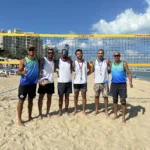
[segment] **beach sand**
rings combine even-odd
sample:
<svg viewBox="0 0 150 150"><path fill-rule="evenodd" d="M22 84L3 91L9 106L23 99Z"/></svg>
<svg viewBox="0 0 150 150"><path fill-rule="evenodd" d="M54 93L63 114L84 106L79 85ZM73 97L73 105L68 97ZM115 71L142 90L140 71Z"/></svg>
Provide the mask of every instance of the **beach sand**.
<svg viewBox="0 0 150 150"><path fill-rule="evenodd" d="M94 107L93 75L93 74L88 77L87 107L87 116L83 116L81 111L82 105L81 100L81 96L79 100L79 111L76 116L73 116L74 105L73 100L73 94L70 95L69 116L64 115L60 117L57 116L58 110L58 100L57 89L55 90L55 94L53 96L51 108L51 119L44 117L42 121L38 119L38 106L37 108L38 93L34 100L33 113L33 121L28 122L27 104L27 100L25 101L23 113L22 117L25 125L25 127L18 127L17 124L17 108L16 110L18 100L17 96L18 90L17 91L20 76L12 76L9 78L0 77L0 92L5 91L10 89L14 90L6 93L0 93L0 150L7 150L11 149L18 150L63 150L150 150L150 82L142 81L133 79L134 88L128 88L127 110L126 119L127 119L126 124L123 124L121 120L121 111L120 106L118 112L119 118L115 120L112 120L113 115L112 104L112 99L113 98L109 97L109 111L110 117L106 119L104 111L104 106L102 97L100 100L100 113L96 116L93 115ZM46 95L44 99L43 112L43 116L46 111ZM57 83L55 83L55 89L57 87Z"/></svg>

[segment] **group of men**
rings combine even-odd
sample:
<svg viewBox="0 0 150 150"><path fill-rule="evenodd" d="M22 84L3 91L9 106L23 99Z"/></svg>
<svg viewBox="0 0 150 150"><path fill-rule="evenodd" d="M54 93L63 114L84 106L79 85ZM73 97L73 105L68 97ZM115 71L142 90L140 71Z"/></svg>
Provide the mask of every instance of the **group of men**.
<svg viewBox="0 0 150 150"><path fill-rule="evenodd" d="M68 52L66 49L62 49L62 54L61 58L57 61L53 60L54 53L53 49L48 49L47 56L43 58L39 61L35 56L36 52L36 46L30 45L28 49L28 54L25 58L21 60L19 65L18 72L21 76L18 92L19 101L17 106L18 116L18 125L23 125L22 119L21 119L24 101L28 94L28 110L29 120L33 119L32 118L32 114L33 100L36 95L36 87L38 82L39 84L38 92L39 94L38 104L39 116L42 120L42 108L44 95L47 94L47 105L46 114L49 119L50 117L50 109L52 96L54 93L54 72L57 72L58 76L58 84L59 106L59 110L58 114L60 117L63 113L62 108L63 110L63 98L65 95L65 114L68 115L69 99L69 94L72 93L72 72L74 72L74 81L73 85L74 89L74 115L76 115L78 102L79 92L81 92L82 98L82 104L83 114L86 115L86 104L87 80L87 76L94 72L94 80L95 102L95 116L98 112L100 94L101 92L104 98L105 112L107 118L109 116L108 111L108 97L110 93L113 98L114 108L114 119L118 118L117 117L118 103L118 96L120 96L120 100L122 105L122 121L125 122L126 101L127 95L126 72L128 75L130 87L133 87L132 82L132 76L129 69L126 61L121 61L120 58L121 56L119 52L114 52L114 61L112 62L108 59L104 58L104 50L102 49L98 50L97 58L90 67L89 62L83 59L83 53L81 49L76 49L75 54L77 59L73 62L68 56ZM43 84L41 78L43 77L47 78L49 82L47 85ZM110 92L109 90L109 72L112 76Z"/></svg>

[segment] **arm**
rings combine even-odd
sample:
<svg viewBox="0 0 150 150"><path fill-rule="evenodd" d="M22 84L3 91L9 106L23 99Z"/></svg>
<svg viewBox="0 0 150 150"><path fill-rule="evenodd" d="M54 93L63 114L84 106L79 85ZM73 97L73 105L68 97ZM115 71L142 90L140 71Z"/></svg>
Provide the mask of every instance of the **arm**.
<svg viewBox="0 0 150 150"><path fill-rule="evenodd" d="M94 66L94 62L92 62L91 71L92 74L95 70Z"/></svg>
<svg viewBox="0 0 150 150"><path fill-rule="evenodd" d="M91 67L88 61L87 63L87 67L89 71L88 70L87 75L89 75L93 72L91 72Z"/></svg>
<svg viewBox="0 0 150 150"><path fill-rule="evenodd" d="M39 78L40 80L40 76L44 62L44 61L43 57L41 60L40 58L39 65Z"/></svg>
<svg viewBox="0 0 150 150"><path fill-rule="evenodd" d="M73 62L70 57L70 61L71 65L70 64L71 67L70 69L72 74L73 69Z"/></svg>
<svg viewBox="0 0 150 150"><path fill-rule="evenodd" d="M112 73L111 72L111 62L108 58L106 61L107 62L108 70L108 74Z"/></svg>
<svg viewBox="0 0 150 150"><path fill-rule="evenodd" d="M20 59L20 63L18 69L18 73L19 75L23 75L27 73L29 71L25 70L24 71L25 63L24 59L23 58L21 61Z"/></svg>
<svg viewBox="0 0 150 150"><path fill-rule="evenodd" d="M126 61L124 61L124 67L126 72L127 72L129 80L130 87L132 88L133 87L132 82L132 75L129 69L128 65Z"/></svg>
<svg viewBox="0 0 150 150"><path fill-rule="evenodd" d="M75 65L73 61L72 64L72 71L76 71L74 69L74 65Z"/></svg>
<svg viewBox="0 0 150 150"><path fill-rule="evenodd" d="M58 61L57 59L54 63L54 72L57 72L58 66Z"/></svg>

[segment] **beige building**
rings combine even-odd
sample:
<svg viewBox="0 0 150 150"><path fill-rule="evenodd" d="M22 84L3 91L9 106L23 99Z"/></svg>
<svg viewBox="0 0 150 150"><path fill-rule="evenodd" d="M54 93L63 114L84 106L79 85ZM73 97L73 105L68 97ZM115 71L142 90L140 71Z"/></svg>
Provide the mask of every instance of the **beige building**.
<svg viewBox="0 0 150 150"><path fill-rule="evenodd" d="M18 54L20 50L27 49L27 47L31 44L35 45L37 50L37 56L40 57L43 55L43 50L42 46L43 42L40 38L41 37L25 36L23 37L19 36L21 37L15 36L0 36L0 49L2 50L11 51L17 55L17 52ZM19 29L15 29L12 31L13 30L8 30L7 34L8 33L21 33L32 34L36 34L33 32L23 32ZM5 30L1 30L0 32L5 33L7 33L3 31Z"/></svg>

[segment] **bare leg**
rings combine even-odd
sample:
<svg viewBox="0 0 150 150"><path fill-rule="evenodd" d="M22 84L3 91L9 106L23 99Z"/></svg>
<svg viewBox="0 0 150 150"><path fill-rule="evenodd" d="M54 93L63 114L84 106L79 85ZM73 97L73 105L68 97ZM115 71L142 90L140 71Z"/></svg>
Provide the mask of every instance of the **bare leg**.
<svg viewBox="0 0 150 150"><path fill-rule="evenodd" d="M97 115L99 107L99 96L95 96L95 115Z"/></svg>
<svg viewBox="0 0 150 150"><path fill-rule="evenodd" d="M62 114L62 110L63 102L63 95L59 95L59 116L63 115Z"/></svg>
<svg viewBox="0 0 150 150"><path fill-rule="evenodd" d="M109 114L108 116L108 97L104 97L104 101L105 109L106 118L108 118Z"/></svg>
<svg viewBox="0 0 150 150"><path fill-rule="evenodd" d="M118 105L117 103L114 103L114 118L112 119L116 119L117 117Z"/></svg>
<svg viewBox="0 0 150 150"><path fill-rule="evenodd" d="M122 122L125 123L126 121L125 122L126 109L126 100L125 99L121 99L122 107Z"/></svg>
<svg viewBox="0 0 150 150"><path fill-rule="evenodd" d="M65 112L68 113L69 100L69 94L65 94Z"/></svg>
<svg viewBox="0 0 150 150"><path fill-rule="evenodd" d="M77 112L77 110L78 100L79 92L75 92L74 95L74 105L75 107L74 112L74 116Z"/></svg>
<svg viewBox="0 0 150 150"><path fill-rule="evenodd" d="M46 114L48 118L50 118L50 114L49 114L51 103L51 99L52 95L51 94L47 94L47 109Z"/></svg>
<svg viewBox="0 0 150 150"><path fill-rule="evenodd" d="M86 92L81 92L82 98L82 104L83 114L86 115L86 111L85 113L86 107Z"/></svg>
<svg viewBox="0 0 150 150"><path fill-rule="evenodd" d="M28 114L29 118L28 116L30 122L31 119L32 121L32 111L33 103L33 99L28 98Z"/></svg>
<svg viewBox="0 0 150 150"><path fill-rule="evenodd" d="M19 100L18 103L17 107L18 117L18 124L19 126L23 126L22 119L21 120L22 112L23 108L24 100Z"/></svg>
<svg viewBox="0 0 150 150"><path fill-rule="evenodd" d="M42 108L43 102L44 94L40 94L39 97L38 104L39 116L41 120L42 118Z"/></svg>

